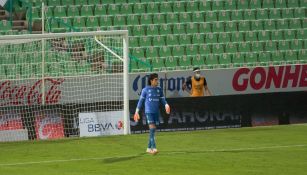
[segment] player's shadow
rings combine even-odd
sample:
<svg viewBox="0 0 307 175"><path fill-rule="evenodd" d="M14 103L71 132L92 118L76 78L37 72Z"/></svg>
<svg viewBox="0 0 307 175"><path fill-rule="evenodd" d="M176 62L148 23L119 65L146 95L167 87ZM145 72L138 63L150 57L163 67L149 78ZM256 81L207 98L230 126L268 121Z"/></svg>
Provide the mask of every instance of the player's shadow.
<svg viewBox="0 0 307 175"><path fill-rule="evenodd" d="M107 158L103 160L103 163L110 164L119 162L126 161L139 158L145 155L145 153L141 153L136 155L131 156L119 157L113 157Z"/></svg>

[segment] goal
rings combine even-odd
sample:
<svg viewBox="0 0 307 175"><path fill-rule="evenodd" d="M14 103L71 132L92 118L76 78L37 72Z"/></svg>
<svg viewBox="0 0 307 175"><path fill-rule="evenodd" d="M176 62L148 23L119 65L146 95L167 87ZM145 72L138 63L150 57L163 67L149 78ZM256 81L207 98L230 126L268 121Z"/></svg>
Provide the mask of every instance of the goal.
<svg viewBox="0 0 307 175"><path fill-rule="evenodd" d="M0 141L9 141L35 139L55 139L67 137L92 136L119 134L129 134L130 130L128 86L128 32L124 30L118 31L107 31L64 33L40 34L8 36L0 36Z"/></svg>

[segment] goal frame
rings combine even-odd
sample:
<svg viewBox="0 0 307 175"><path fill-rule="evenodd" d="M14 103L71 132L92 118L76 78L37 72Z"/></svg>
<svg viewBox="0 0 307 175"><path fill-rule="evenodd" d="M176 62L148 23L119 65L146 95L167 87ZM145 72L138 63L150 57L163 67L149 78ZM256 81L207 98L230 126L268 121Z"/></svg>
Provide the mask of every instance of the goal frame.
<svg viewBox="0 0 307 175"><path fill-rule="evenodd" d="M34 34L12 35L6 35L0 36L0 42L6 40L19 40L26 39L30 40L41 39L43 43L45 39L59 38L64 37L76 37L81 36L79 37L93 36L95 39L95 36L100 36L121 35L123 39L123 57L121 61L123 61L123 82L124 88L123 86L124 93L123 91L124 117L123 119L124 123L124 135L130 134L130 122L129 101L129 84L128 67L129 59L128 55L129 49L128 30L115 30L111 31L98 31L82 32L78 32L56 33L52 33ZM44 54L42 54L42 61L44 65ZM118 57L118 54L113 56ZM115 53L109 52L113 55ZM43 52L43 47L42 50Z"/></svg>

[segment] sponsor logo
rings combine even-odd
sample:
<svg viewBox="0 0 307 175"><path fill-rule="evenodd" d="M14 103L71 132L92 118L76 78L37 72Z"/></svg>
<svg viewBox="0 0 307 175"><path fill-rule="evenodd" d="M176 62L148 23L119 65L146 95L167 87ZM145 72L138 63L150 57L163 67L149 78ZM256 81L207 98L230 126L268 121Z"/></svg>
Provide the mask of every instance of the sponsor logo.
<svg viewBox="0 0 307 175"><path fill-rule="evenodd" d="M43 97L42 90L42 80L40 80L36 81L33 85L22 84L18 85L14 85L14 81L13 81L8 80L1 83L0 84L0 106L19 105L33 105L42 104ZM61 78L57 79L46 78L48 79L45 79L45 94L44 101L45 99L45 104L57 104L61 98L61 94L62 94L61 90L59 88L65 80Z"/></svg>
<svg viewBox="0 0 307 175"><path fill-rule="evenodd" d="M37 139L51 139L60 138L64 137L64 133L63 122L61 118L58 114L48 114L44 115L41 115L36 117L35 126Z"/></svg>
<svg viewBox="0 0 307 175"><path fill-rule="evenodd" d="M307 87L307 65L300 65L292 66L288 66L270 67L269 68L257 67L253 69L248 68L244 68L238 69L235 73L233 77L232 84L233 89L237 91L244 91L249 87L254 90L258 90L274 88L285 88L290 87L294 88L299 87Z"/></svg>

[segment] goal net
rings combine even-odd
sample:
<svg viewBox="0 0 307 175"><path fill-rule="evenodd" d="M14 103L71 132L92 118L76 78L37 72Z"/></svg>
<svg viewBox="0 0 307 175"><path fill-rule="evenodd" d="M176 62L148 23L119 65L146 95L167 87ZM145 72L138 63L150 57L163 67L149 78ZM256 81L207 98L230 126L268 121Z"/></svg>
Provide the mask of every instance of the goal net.
<svg viewBox="0 0 307 175"><path fill-rule="evenodd" d="M43 34L12 36L0 36L0 141L9 141L35 139L54 139L68 137L109 135L116 134L128 134L130 130L128 106L128 68L127 64L128 50L128 38L127 31L99 31L95 32Z"/></svg>

